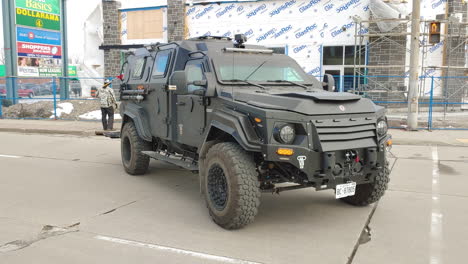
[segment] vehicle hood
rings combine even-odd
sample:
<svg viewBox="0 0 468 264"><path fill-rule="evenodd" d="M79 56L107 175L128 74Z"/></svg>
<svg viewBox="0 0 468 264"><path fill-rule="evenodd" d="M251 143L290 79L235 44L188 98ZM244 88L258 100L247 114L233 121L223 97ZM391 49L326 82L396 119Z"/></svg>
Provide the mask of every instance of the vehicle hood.
<svg viewBox="0 0 468 264"><path fill-rule="evenodd" d="M372 113L376 112L376 105L371 101L350 93L341 93L316 90L312 91L290 92L280 91L270 91L267 93L261 93L254 91L250 91L234 92L233 99L237 101L243 102L256 107L267 109L289 111L307 115L349 114L366 113Z"/></svg>

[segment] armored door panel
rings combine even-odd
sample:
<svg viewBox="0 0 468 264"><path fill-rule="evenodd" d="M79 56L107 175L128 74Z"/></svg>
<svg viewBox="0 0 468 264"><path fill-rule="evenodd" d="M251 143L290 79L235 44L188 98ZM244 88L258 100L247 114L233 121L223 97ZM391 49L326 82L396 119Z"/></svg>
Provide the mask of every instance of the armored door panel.
<svg viewBox="0 0 468 264"><path fill-rule="evenodd" d="M169 129L169 99L166 87L168 75L168 71L171 61L173 49L159 51L155 54L154 59L152 73L150 79L150 95L149 97L151 113L150 117L151 121L151 128L154 136L166 139L170 136L168 135Z"/></svg>
<svg viewBox="0 0 468 264"><path fill-rule="evenodd" d="M204 61L199 59L197 60L192 60L187 62L185 69L187 76L187 89L190 94L181 95L177 95L177 100L176 104L177 108L177 123L172 127L176 130L177 140L179 142L191 146L198 146L205 128L206 111L205 110L205 98L196 92L204 89L204 87L194 85L193 82L197 81L206 80L204 73L205 69L203 62Z"/></svg>
<svg viewBox="0 0 468 264"><path fill-rule="evenodd" d="M205 126L205 107L203 103L203 97L195 95L178 95L177 98L177 128L177 142L192 146L198 146L203 134Z"/></svg>
<svg viewBox="0 0 468 264"><path fill-rule="evenodd" d="M153 132L157 137L166 138L168 137L168 95L166 90L163 84L159 85L153 85L152 86L154 95L152 99L152 105L153 115L150 117L152 121L151 124L151 128Z"/></svg>

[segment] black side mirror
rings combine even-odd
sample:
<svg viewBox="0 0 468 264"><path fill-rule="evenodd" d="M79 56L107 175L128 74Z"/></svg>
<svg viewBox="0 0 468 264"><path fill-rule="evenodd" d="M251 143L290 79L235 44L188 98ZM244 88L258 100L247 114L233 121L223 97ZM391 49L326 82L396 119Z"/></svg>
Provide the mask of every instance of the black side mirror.
<svg viewBox="0 0 468 264"><path fill-rule="evenodd" d="M174 71L170 78L170 83L168 89L174 91L174 93L180 95L184 95L189 94L187 82L187 76L185 71Z"/></svg>
<svg viewBox="0 0 468 264"><path fill-rule="evenodd" d="M330 74L325 74L323 77L323 89L327 91L332 92L335 90L335 81L334 77Z"/></svg>

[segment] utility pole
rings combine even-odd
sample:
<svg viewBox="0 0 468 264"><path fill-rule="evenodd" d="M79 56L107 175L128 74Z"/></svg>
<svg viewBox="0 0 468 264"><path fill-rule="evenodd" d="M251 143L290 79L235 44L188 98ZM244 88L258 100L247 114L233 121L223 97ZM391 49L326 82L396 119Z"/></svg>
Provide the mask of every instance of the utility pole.
<svg viewBox="0 0 468 264"><path fill-rule="evenodd" d="M420 0L413 0L411 27L410 68L409 82L408 101L408 115L407 120L408 130L417 130L418 126L418 111L419 89L419 71L418 73L419 66L420 44L419 46L420 36Z"/></svg>
<svg viewBox="0 0 468 264"><path fill-rule="evenodd" d="M16 79L13 78L17 76L16 49L16 35L14 15L15 14L14 1L2 0L2 15L3 23L4 45L5 64L6 86L7 98L11 98L12 103L16 105L18 96L16 86Z"/></svg>

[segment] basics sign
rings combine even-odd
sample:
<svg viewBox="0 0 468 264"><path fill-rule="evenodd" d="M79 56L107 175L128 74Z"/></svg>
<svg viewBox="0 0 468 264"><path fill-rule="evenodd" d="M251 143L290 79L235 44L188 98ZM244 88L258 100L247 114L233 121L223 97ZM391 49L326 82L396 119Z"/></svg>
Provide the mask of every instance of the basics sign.
<svg viewBox="0 0 468 264"><path fill-rule="evenodd" d="M60 15L60 4L59 0L16 0L16 7L38 11L53 14Z"/></svg>

